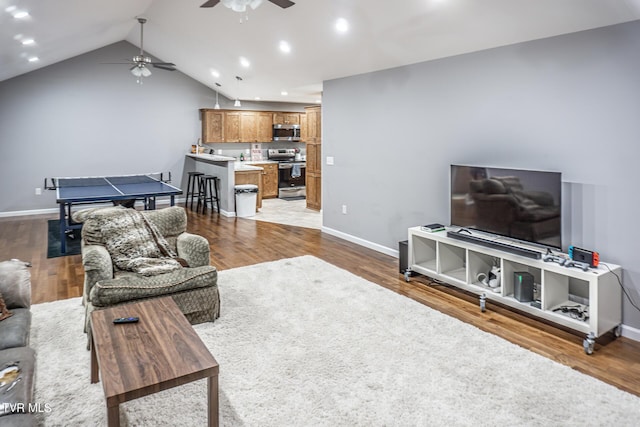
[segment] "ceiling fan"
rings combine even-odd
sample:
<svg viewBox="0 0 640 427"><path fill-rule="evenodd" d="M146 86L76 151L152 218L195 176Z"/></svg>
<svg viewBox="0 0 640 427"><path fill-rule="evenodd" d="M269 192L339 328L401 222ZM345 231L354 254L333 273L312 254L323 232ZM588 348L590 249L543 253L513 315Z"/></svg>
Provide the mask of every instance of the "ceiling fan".
<svg viewBox="0 0 640 427"><path fill-rule="evenodd" d="M255 9L264 1L262 0L222 0L222 4L227 7L232 9L237 12L245 12L247 4L250 8ZM289 0L267 0L270 2L282 8L287 8L295 4L295 3ZM208 0L199 7L204 8L209 8L214 6L218 4L221 0L212 0Z"/></svg>
<svg viewBox="0 0 640 427"><path fill-rule="evenodd" d="M133 66L130 69L131 73L137 77L137 82L141 83L141 78L150 76L152 74L148 67L149 65L159 69L171 71L175 71L175 64L164 62L153 62L149 56L145 56L143 48L143 25L147 22L146 18L136 18L140 24L140 53L125 63Z"/></svg>

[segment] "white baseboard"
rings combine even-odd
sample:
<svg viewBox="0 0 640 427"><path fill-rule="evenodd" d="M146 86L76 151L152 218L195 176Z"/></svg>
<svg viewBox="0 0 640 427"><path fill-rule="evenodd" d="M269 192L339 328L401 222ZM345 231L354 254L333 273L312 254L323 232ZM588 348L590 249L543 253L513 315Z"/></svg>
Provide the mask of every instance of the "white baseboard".
<svg viewBox="0 0 640 427"><path fill-rule="evenodd" d="M640 343L640 329L635 328L623 324L621 334L622 336L635 341L639 341Z"/></svg>
<svg viewBox="0 0 640 427"><path fill-rule="evenodd" d="M52 214L59 214L59 207L55 208L39 209L19 211L0 212L0 217L25 216L33 215ZM156 205L170 205L170 199L161 199L156 202ZM90 205L84 205L87 207L94 207L103 205L106 206L112 206L111 202L107 203L93 203ZM180 199L176 198L175 201L176 204L184 202L184 199Z"/></svg>
<svg viewBox="0 0 640 427"><path fill-rule="evenodd" d="M322 232L326 232L326 233L343 239L374 250L399 259L399 251L394 249L389 248L348 234L332 229L328 227L322 226Z"/></svg>
<svg viewBox="0 0 640 427"><path fill-rule="evenodd" d="M55 214L59 214L59 208L47 208L49 209L44 209L30 210L20 211L0 212L0 217L28 216L30 215Z"/></svg>

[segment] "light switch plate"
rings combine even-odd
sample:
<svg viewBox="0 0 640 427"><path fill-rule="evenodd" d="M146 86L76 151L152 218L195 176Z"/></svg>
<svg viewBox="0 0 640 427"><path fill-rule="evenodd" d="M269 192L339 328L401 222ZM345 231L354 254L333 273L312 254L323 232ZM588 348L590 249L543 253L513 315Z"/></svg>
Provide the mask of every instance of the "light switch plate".
<svg viewBox="0 0 640 427"><path fill-rule="evenodd" d="M326 159L326 164L329 165L334 165L334 157L330 156L327 156Z"/></svg>

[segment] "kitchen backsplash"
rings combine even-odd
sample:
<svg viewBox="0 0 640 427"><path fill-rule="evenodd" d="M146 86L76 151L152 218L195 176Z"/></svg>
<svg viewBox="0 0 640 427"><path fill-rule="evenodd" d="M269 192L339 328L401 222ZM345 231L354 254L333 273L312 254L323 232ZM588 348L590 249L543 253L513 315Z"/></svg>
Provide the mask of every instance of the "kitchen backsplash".
<svg viewBox="0 0 640 427"><path fill-rule="evenodd" d="M210 144L201 144L206 149L212 149L214 150L213 154L223 155L240 159L241 155L247 160L251 160L251 143L214 143ZM306 146L304 142L267 142L261 143L262 155L263 159L267 160L267 149L285 149L298 148L303 156L306 155Z"/></svg>

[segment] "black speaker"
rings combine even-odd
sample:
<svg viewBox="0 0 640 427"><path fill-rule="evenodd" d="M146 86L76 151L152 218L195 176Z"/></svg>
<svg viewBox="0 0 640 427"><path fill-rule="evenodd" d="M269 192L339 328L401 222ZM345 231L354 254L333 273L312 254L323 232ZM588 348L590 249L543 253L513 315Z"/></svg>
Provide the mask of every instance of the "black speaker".
<svg viewBox="0 0 640 427"><path fill-rule="evenodd" d="M527 272L514 272L514 296L518 301L523 302L528 302L534 300L534 279L533 275Z"/></svg>
<svg viewBox="0 0 640 427"><path fill-rule="evenodd" d="M399 273L404 274L405 272L408 268L408 240L404 240L406 241L400 241L399 244Z"/></svg>

